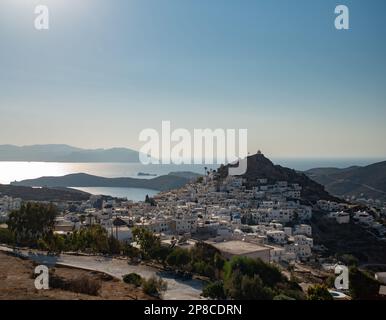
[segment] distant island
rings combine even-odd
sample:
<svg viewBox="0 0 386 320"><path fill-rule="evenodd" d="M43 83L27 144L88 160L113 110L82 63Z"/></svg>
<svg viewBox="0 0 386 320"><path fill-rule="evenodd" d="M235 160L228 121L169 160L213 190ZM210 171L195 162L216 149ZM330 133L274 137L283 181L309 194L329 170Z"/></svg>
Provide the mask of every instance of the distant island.
<svg viewBox="0 0 386 320"><path fill-rule="evenodd" d="M147 173L142 172L138 172L137 176L157 176L157 174Z"/></svg>
<svg viewBox="0 0 386 320"><path fill-rule="evenodd" d="M11 183L12 186L43 187L51 188L56 187L109 187L132 188L140 188L151 189L159 191L165 191L182 187L194 179L200 176L199 174L188 172L176 172L150 179L142 179L122 177L120 178L108 178L90 175L85 173L71 174L59 177L44 177L16 182Z"/></svg>
<svg viewBox="0 0 386 320"><path fill-rule="evenodd" d="M13 145L0 145L0 161L14 161L59 162L75 162L73 163L96 162L98 163L107 162L139 163L139 152L126 148L94 149L84 149L62 144L47 144L45 145L17 146Z"/></svg>

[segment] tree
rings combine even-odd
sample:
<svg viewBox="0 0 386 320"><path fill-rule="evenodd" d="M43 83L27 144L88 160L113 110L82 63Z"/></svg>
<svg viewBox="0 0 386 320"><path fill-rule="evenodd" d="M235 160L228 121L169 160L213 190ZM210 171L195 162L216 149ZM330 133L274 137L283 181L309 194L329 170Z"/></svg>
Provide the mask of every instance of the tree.
<svg viewBox="0 0 386 320"><path fill-rule="evenodd" d="M262 281L258 275L243 275L239 269L230 275L225 281L224 286L226 294L229 298L239 300L272 300L275 294L269 287L264 286Z"/></svg>
<svg viewBox="0 0 386 320"><path fill-rule="evenodd" d="M53 234L49 234L44 237L45 238L38 239L37 244L38 248L42 250L46 250L47 251L55 254L59 254L63 251L64 251L66 246L64 237L60 235Z"/></svg>
<svg viewBox="0 0 386 320"><path fill-rule="evenodd" d="M38 239L41 239L51 233L55 224L55 219L58 213L57 209L52 205L33 203L22 204L21 209L11 212L7 223L9 228L16 236L16 241L18 244L35 245Z"/></svg>
<svg viewBox="0 0 386 320"><path fill-rule="evenodd" d="M238 256L234 256L230 261L225 264L224 271L224 280L230 277L234 272L239 271L242 275L246 275L252 277L255 275L258 275L262 281L264 285L271 287L275 286L279 282L283 281L284 279L280 271L274 266L264 262L260 259L254 259L246 257Z"/></svg>
<svg viewBox="0 0 386 320"><path fill-rule="evenodd" d="M132 232L134 238L140 246L144 254L149 257L152 258L157 251L161 245L160 239L151 232L149 230L142 228L134 228Z"/></svg>
<svg viewBox="0 0 386 320"><path fill-rule="evenodd" d="M326 287L322 285L317 284L308 288L307 293L307 300L333 300L333 298Z"/></svg>
<svg viewBox="0 0 386 320"><path fill-rule="evenodd" d="M203 276L210 277L208 278L213 278L215 275L215 271L214 267L210 264L204 261L198 261L193 263L193 272L194 272Z"/></svg>
<svg viewBox="0 0 386 320"><path fill-rule="evenodd" d="M110 254L121 254L122 250L122 245L120 241L114 237L112 236L111 235L108 239L108 243L109 251Z"/></svg>
<svg viewBox="0 0 386 320"><path fill-rule="evenodd" d="M170 253L166 259L167 264L178 268L180 267L182 268L188 264L189 264L190 260L190 256L189 251L181 248L176 247L171 253Z"/></svg>
<svg viewBox="0 0 386 320"><path fill-rule="evenodd" d="M225 260L222 256L221 254L217 253L215 253L214 258L214 265L218 270L222 270L225 264Z"/></svg>
<svg viewBox="0 0 386 320"><path fill-rule="evenodd" d="M79 216L79 219L82 224L86 221L86 216L83 214Z"/></svg>
<svg viewBox="0 0 386 320"><path fill-rule="evenodd" d="M351 267L349 271L349 288L350 294L353 299L360 300L373 300L378 298L380 286L379 282L372 277L366 271L362 271L355 267Z"/></svg>
<svg viewBox="0 0 386 320"><path fill-rule="evenodd" d="M139 249L129 244L130 245L126 245L123 249L124 254L128 256L130 258L139 258L141 255L141 253Z"/></svg>
<svg viewBox="0 0 386 320"><path fill-rule="evenodd" d="M215 281L217 282L212 282L207 285L204 287L202 295L207 298L213 299L222 300L226 299L226 295L224 290L224 286L222 281Z"/></svg>
<svg viewBox="0 0 386 320"><path fill-rule="evenodd" d="M93 226L76 231L72 234L67 237L65 241L67 249L75 251L85 251L95 253L102 253L106 254L115 252L110 252L110 249L116 250L116 243L111 241L106 230L102 226L98 225L91 225Z"/></svg>
<svg viewBox="0 0 386 320"><path fill-rule="evenodd" d="M254 275L253 277L247 276L243 276L242 278L241 285L242 295L243 299L256 300L272 300L274 296L274 295L273 291L269 288L264 286L263 282L262 281L258 275Z"/></svg>
<svg viewBox="0 0 386 320"><path fill-rule="evenodd" d="M155 200L147 195L146 195L145 199L145 203L149 203L151 206L155 206L157 205Z"/></svg>
<svg viewBox="0 0 386 320"><path fill-rule="evenodd" d="M165 264L167 258L172 251L173 249L168 246L164 246L160 245L161 246L157 247L154 249L152 254L153 258L157 260L163 264Z"/></svg>
<svg viewBox="0 0 386 320"><path fill-rule="evenodd" d="M256 300L270 300L279 294L283 294L292 298L302 297L299 293L301 289L295 286L282 275L279 269L274 266L264 262L260 259L256 259L240 256L235 256L229 261L225 262L223 275L224 281L224 288L226 296L231 299L236 299L247 300L251 299Z"/></svg>

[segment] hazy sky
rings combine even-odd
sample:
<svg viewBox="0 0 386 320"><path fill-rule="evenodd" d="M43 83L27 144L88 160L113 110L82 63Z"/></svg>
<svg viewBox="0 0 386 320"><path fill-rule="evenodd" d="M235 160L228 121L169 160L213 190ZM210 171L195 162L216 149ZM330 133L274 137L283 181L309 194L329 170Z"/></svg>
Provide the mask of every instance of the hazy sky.
<svg viewBox="0 0 386 320"><path fill-rule="evenodd" d="M386 156L386 0L330 1L326 0L120 0L0 0L0 144L64 143L82 147L100 147L123 146L139 149L138 133L145 128L160 128L162 120L172 120L172 128L248 128L249 148L252 153L259 149L272 156L318 156L331 157ZM50 31L34 30L34 9L37 4L49 5L50 12ZM334 26L334 9L337 4L346 4L350 10L350 31L337 31Z"/></svg>

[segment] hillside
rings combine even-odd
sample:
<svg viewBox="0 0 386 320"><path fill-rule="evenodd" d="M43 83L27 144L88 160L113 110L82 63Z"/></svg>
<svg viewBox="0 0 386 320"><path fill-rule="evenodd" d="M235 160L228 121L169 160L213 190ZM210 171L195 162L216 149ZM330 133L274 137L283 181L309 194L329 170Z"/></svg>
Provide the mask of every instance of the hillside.
<svg viewBox="0 0 386 320"><path fill-rule="evenodd" d="M249 156L247 159L247 171L243 176L247 181L247 186L252 187L256 185L258 178L266 178L271 183L279 181L286 181L289 183L296 183L302 186L302 199L309 201L314 202L320 199L340 201L329 194L322 185L310 179L304 174L288 168L273 164L270 160L260 153L257 154ZM220 167L219 172L221 176L226 176L228 173L228 168L230 165Z"/></svg>
<svg viewBox="0 0 386 320"><path fill-rule="evenodd" d="M131 149L123 148L99 149L82 149L66 145L54 144L50 144L48 145L17 146L11 145L0 145L0 161L32 161L55 162L139 162L139 153Z"/></svg>
<svg viewBox="0 0 386 320"><path fill-rule="evenodd" d="M39 188L35 188L24 186L2 185L0 183L0 196L5 195L10 196L14 198L20 198L26 201L81 201L90 199L90 194L80 191L71 189Z"/></svg>
<svg viewBox="0 0 386 320"><path fill-rule="evenodd" d="M337 196L344 197L349 196L362 197L386 200L386 161L363 167L352 167L343 169L331 168L321 168L311 169L305 172L310 178L324 185L327 191Z"/></svg>
<svg viewBox="0 0 386 320"><path fill-rule="evenodd" d="M97 272L62 266L57 266L54 268L50 268L50 276L60 280L68 286L65 288L58 288L50 282L50 290L36 290L33 279L33 274L36 264L29 260L23 259L0 251L0 300L127 300L135 300L139 299L154 300L155 298L145 294L142 289L125 283L106 274ZM85 280L89 283L101 286L96 296L88 293L77 293L69 284L77 283Z"/></svg>
<svg viewBox="0 0 386 320"><path fill-rule="evenodd" d="M59 177L43 177L35 179L25 180L18 182L13 182L12 186L57 187L112 187L135 188L143 188L164 191L181 187L188 183L191 179L184 173L180 176L176 175L178 173L165 175L150 179L124 178L107 178L81 173L76 174L72 174Z"/></svg>

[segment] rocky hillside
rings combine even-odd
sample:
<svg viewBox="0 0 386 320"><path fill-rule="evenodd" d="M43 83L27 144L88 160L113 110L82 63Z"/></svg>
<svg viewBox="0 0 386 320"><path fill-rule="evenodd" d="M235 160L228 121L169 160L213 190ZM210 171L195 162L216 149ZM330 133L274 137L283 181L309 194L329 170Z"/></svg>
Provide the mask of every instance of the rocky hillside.
<svg viewBox="0 0 386 320"><path fill-rule="evenodd" d="M272 162L261 153L258 153L247 157L247 172L242 176L247 179L247 186L251 187L255 185L258 178L266 178L271 183L279 181L286 181L290 183L296 183L302 186L302 198L309 201L314 202L321 199L336 201L340 201L340 200L332 196L326 191L322 185L312 180L304 174L288 168L273 164ZM224 176L228 175L228 168L230 165L222 166L219 170L220 176Z"/></svg>
<svg viewBox="0 0 386 320"><path fill-rule="evenodd" d="M59 177L43 177L35 179L25 180L18 182L13 182L12 185L15 186L48 187L111 187L134 188L143 188L164 191L181 187L191 181L192 177L195 177L195 174L187 175L187 173L172 173L154 178L150 179L146 179L128 178L124 177L120 178L107 178L81 173L76 174L72 174Z"/></svg>
<svg viewBox="0 0 386 320"><path fill-rule="evenodd" d="M363 167L352 167L343 169L333 168L317 168L306 171L305 174L312 179L325 186L326 190L335 195L341 197L351 196L378 199L384 199L386 202L386 161Z"/></svg>
<svg viewBox="0 0 386 320"><path fill-rule="evenodd" d="M90 196L88 193L76 190L64 188L34 188L25 186L21 186L3 185L0 184L0 196L5 195L10 196L14 198L20 198L26 201L81 201L88 200Z"/></svg>

